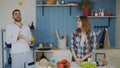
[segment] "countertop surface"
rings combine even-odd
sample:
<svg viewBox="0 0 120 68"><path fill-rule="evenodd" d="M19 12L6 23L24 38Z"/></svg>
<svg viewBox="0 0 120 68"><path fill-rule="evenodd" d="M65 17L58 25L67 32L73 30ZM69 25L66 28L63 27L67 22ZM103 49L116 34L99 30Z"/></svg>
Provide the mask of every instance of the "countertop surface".
<svg viewBox="0 0 120 68"><path fill-rule="evenodd" d="M82 67L78 67L78 66L75 62L71 62L71 67L69 68L80 68ZM34 68L57 68L57 65L56 65L53 67L49 67L45 66L47 67L42 67L38 66L37 62L38 63L37 61L36 63L36 67ZM99 67L97 68L116 68L114 66L110 65L109 66L105 66Z"/></svg>

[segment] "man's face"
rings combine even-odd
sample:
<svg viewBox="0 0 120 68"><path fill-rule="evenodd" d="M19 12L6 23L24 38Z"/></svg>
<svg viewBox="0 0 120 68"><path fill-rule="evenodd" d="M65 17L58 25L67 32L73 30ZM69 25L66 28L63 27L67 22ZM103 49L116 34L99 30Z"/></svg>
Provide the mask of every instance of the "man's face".
<svg viewBox="0 0 120 68"><path fill-rule="evenodd" d="M14 21L19 22L21 22L21 15L19 11L15 11L13 15L13 17Z"/></svg>

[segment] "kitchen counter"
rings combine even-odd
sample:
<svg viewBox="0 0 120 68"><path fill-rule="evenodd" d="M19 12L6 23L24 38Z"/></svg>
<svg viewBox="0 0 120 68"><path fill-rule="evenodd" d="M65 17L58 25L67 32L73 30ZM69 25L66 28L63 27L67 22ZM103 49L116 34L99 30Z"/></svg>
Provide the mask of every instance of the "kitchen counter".
<svg viewBox="0 0 120 68"><path fill-rule="evenodd" d="M69 68L81 68L79 67L78 67L76 63L75 62L71 62L71 67ZM42 67L38 66L38 62L36 62L35 68L50 68L48 67ZM52 68L57 68L57 65L56 65Z"/></svg>
<svg viewBox="0 0 120 68"><path fill-rule="evenodd" d="M45 53L45 55L47 58L55 58L57 63L59 60L66 59L68 60L71 61L71 59L72 57L71 57L72 56L70 52L70 50L48 50L48 51L35 50L35 60L37 60L37 58L39 58L41 56L41 52L44 52ZM111 52L114 52L114 54L118 55L116 53L119 52L119 51L116 52L116 51L114 52L114 49L106 49L104 50L104 49L98 49L96 50L96 53L106 53L106 57L108 56L108 57L110 57L110 60L113 60L111 55ZM71 62L71 68L81 68L77 66L77 64L74 63L74 62ZM115 66L115 62L113 61L110 62L110 64L114 65L115 67L112 68L120 68ZM119 50L119 49L116 49L116 50ZM105 67L102 67L102 68L105 68ZM93 56L93 58L95 57ZM57 66L55 68L57 68ZM115 56L115 55L112 55ZM110 50L112 50L110 51ZM113 54L113 53L112 53ZM116 57L117 57L117 56ZM119 57L119 56L118 56ZM115 60L115 59L114 59ZM111 67L112 67L112 66Z"/></svg>
<svg viewBox="0 0 120 68"><path fill-rule="evenodd" d="M71 62L71 67L69 68L80 68L82 67L78 67L78 66L75 62ZM38 66L38 62L37 61L35 66L37 66L35 68L57 68L57 65L56 65L53 67L40 67ZM109 66L105 66L99 67L97 68L116 68L114 66L110 65Z"/></svg>

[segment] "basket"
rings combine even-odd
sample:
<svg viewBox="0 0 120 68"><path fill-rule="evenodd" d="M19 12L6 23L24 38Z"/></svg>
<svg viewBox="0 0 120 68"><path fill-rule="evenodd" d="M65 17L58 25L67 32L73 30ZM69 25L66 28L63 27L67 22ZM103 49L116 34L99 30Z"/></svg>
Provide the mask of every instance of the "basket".
<svg viewBox="0 0 120 68"><path fill-rule="evenodd" d="M56 4L56 0L46 0L46 4Z"/></svg>

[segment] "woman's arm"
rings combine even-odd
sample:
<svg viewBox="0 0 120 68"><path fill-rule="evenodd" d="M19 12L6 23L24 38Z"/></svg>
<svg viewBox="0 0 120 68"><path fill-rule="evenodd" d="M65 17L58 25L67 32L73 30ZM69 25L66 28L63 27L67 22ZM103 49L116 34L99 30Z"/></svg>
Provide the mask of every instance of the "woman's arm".
<svg viewBox="0 0 120 68"><path fill-rule="evenodd" d="M86 60L88 58L93 54L91 53L89 53L85 55L81 60L82 61Z"/></svg>
<svg viewBox="0 0 120 68"><path fill-rule="evenodd" d="M75 47L74 42L75 44L74 35L75 34L71 34L71 44L70 48L72 55L74 59L78 59L77 58L75 51Z"/></svg>
<svg viewBox="0 0 120 68"><path fill-rule="evenodd" d="M95 32L92 32L91 35L91 41L90 39L91 43L90 44L91 52L85 55L82 59L82 61L83 61L93 55L95 51L96 45L96 37Z"/></svg>
<svg viewBox="0 0 120 68"><path fill-rule="evenodd" d="M75 52L75 45L76 47L75 43L74 32L71 36L71 44L70 48L72 55L75 60L76 63L79 63L81 60L82 59L78 58Z"/></svg>
<svg viewBox="0 0 120 68"><path fill-rule="evenodd" d="M73 51L71 52L74 59L77 60L77 57L75 51Z"/></svg>

